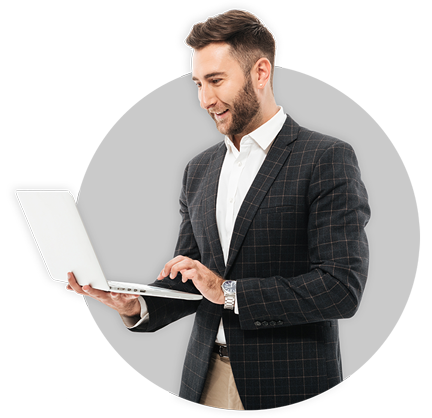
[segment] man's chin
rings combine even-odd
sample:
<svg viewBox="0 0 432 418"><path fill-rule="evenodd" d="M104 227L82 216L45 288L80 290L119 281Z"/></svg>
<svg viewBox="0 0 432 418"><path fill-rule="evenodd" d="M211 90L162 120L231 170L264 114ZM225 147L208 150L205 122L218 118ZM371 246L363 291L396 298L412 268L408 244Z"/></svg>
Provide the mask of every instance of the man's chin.
<svg viewBox="0 0 432 418"><path fill-rule="evenodd" d="M226 136L228 135L228 131L224 129L219 129L218 127L218 130L221 134Z"/></svg>
<svg viewBox="0 0 432 418"><path fill-rule="evenodd" d="M219 132L224 135L228 135L229 133L229 127L226 123L222 122L219 122L215 120L216 127Z"/></svg>

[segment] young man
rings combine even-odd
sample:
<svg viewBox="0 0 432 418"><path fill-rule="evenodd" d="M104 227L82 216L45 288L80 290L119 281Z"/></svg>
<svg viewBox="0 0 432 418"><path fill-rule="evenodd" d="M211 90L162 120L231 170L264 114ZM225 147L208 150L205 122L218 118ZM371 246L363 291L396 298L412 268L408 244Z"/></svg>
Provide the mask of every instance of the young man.
<svg viewBox="0 0 432 418"><path fill-rule="evenodd" d="M368 264L368 247L364 229L370 216L366 193L352 148L344 142L300 127L275 102L272 83L275 48L273 37L254 15L240 11L230 11L194 26L186 42L194 49L192 78L197 86L200 104L215 121L217 129L225 135L225 140L195 157L186 167L180 201L182 221L174 258L166 263L156 281L156 285L203 294L203 300L196 302L160 298L128 296L98 291L86 286L80 288L70 274L70 287L79 293L89 295L116 309L132 331L151 332L192 313L197 313L185 360L180 396L192 401L229 409L266 409L299 402L323 392L342 381L342 373L337 319L352 317L358 308L366 280Z"/></svg>

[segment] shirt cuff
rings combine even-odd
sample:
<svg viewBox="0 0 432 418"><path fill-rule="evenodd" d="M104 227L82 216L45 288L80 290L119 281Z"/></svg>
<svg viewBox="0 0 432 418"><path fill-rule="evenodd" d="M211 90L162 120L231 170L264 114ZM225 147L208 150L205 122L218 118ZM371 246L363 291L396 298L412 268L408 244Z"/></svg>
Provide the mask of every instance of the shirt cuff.
<svg viewBox="0 0 432 418"><path fill-rule="evenodd" d="M139 295L138 300L141 306L140 318L137 322L137 317L130 317L121 315L121 317L125 325L129 330L149 321L149 315L147 306L145 301L143 297Z"/></svg>
<svg viewBox="0 0 432 418"><path fill-rule="evenodd" d="M234 313L238 315L239 313L238 305L237 300L237 292L235 292L235 298L234 309Z"/></svg>

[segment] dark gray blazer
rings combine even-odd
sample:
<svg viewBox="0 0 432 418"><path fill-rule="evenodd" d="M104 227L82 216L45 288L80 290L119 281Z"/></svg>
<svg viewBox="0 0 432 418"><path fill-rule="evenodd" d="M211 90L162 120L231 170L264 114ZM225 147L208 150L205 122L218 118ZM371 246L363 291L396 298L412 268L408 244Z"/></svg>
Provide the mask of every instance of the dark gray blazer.
<svg viewBox="0 0 432 418"><path fill-rule="evenodd" d="M187 315L197 313L185 360L180 396L196 403L200 400L219 323L222 316L235 381L245 409L263 409L292 404L322 393L342 381L342 372L337 319L353 317L358 308L366 281L368 266L368 246L364 229L370 216L366 190L362 182L355 154L350 145L340 140L302 128L289 117L275 140L240 209L233 232L227 265L225 265L216 222L216 200L219 176L226 150L223 141L195 157L188 165L185 171L180 199L182 221L175 253L196 259L226 279L236 280L239 315L205 299L198 302L146 297L150 315L149 323L131 330L151 332ZM197 293L192 283L182 284L179 276L176 280L165 279L156 285Z"/></svg>

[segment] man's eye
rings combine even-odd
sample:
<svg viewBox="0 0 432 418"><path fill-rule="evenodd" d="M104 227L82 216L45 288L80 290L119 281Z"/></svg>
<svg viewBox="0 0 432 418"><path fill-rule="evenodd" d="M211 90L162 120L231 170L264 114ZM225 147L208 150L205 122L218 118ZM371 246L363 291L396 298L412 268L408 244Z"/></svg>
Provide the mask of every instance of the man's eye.
<svg viewBox="0 0 432 418"><path fill-rule="evenodd" d="M218 83L222 80L219 79L213 79L212 82L213 84L217 84Z"/></svg>

